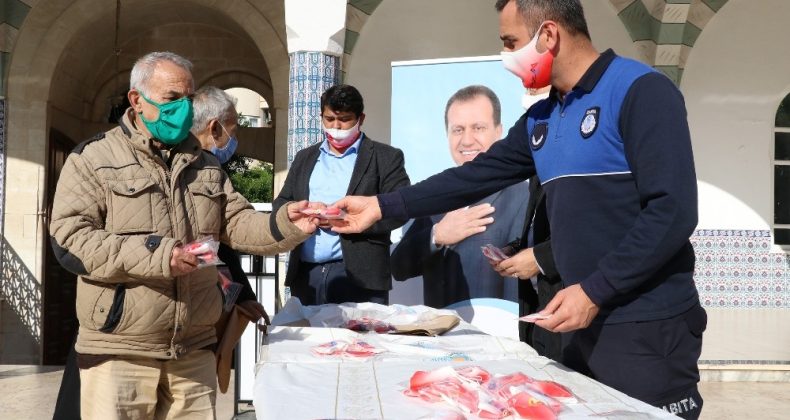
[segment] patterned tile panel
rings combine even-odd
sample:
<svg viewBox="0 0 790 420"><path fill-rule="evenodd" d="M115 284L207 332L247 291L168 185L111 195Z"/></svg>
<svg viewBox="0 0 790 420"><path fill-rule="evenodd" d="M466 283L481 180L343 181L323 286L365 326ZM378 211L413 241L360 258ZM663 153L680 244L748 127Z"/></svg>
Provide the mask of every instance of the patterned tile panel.
<svg viewBox="0 0 790 420"><path fill-rule="evenodd" d="M339 83L340 67L340 58L319 52L301 52L290 53L289 92L288 125L288 164L289 168L297 151L322 141L322 133L320 115L320 96L328 88Z"/></svg>
<svg viewBox="0 0 790 420"><path fill-rule="evenodd" d="M695 281L704 307L756 309L778 309L790 307L790 294L788 290L788 279L790 279L790 258L785 252L773 252L770 231L756 230L699 230L690 238L696 252Z"/></svg>

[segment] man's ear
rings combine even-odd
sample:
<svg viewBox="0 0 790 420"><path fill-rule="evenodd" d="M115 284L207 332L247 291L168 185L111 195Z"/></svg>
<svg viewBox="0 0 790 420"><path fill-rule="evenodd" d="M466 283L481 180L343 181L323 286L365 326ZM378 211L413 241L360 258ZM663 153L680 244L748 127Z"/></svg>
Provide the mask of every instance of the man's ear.
<svg viewBox="0 0 790 420"><path fill-rule="evenodd" d="M222 127L220 125L217 119L213 119L208 122L209 133L216 139L221 137L223 133Z"/></svg>
<svg viewBox="0 0 790 420"><path fill-rule="evenodd" d="M361 113L360 112L359 121L360 122L358 122L360 129L364 121L365 117L365 112Z"/></svg>
<svg viewBox="0 0 790 420"><path fill-rule="evenodd" d="M543 34L540 35L546 37L546 41L545 45L546 49L550 51L554 51L559 45L559 26L555 22L551 21L545 21L543 28Z"/></svg>
<svg viewBox="0 0 790 420"><path fill-rule="evenodd" d="M133 88L128 91L127 97L133 110L138 114L142 114L142 106L141 101L143 100L138 90Z"/></svg>
<svg viewBox="0 0 790 420"><path fill-rule="evenodd" d="M498 124L495 129L496 137L497 140L502 139L502 136L503 128L502 124Z"/></svg>

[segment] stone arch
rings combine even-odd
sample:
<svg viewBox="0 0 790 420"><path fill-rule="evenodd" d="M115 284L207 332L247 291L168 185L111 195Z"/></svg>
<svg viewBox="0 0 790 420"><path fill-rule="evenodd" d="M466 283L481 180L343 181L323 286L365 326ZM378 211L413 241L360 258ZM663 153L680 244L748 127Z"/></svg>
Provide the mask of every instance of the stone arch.
<svg viewBox="0 0 790 420"><path fill-rule="evenodd" d="M273 92L272 87L270 83L254 74L236 71L232 72L221 71L210 75L200 81L196 81L196 86L201 86L210 85L225 89L236 87L241 87L249 89L258 93L268 101L272 96Z"/></svg>
<svg viewBox="0 0 790 420"><path fill-rule="evenodd" d="M707 212L701 207L700 223L707 227L729 226L741 229L758 230L769 230L774 220L773 198L774 134L777 109L790 90L790 58L785 54L771 54L766 52L785 50L786 42L783 34L784 22L790 13L790 4L783 2L730 2L712 20L698 39L688 61L681 87L685 97L697 166L697 178L728 193L731 201L740 201L752 209L755 214L744 214L712 208ZM737 29L742 22L761 22L753 27ZM720 199L716 204L729 209L729 204ZM715 225L707 220L717 220Z"/></svg>
<svg viewBox="0 0 790 420"><path fill-rule="evenodd" d="M665 0L610 0L611 4L615 7L621 20L639 49L645 62L655 67L679 84L684 70L686 61L699 35L717 12L726 4L729 0L688 0L684 2L669 2Z"/></svg>
<svg viewBox="0 0 790 420"><path fill-rule="evenodd" d="M6 196L10 198L4 208L3 232L7 248L14 252L19 264L27 269L29 280L34 284L42 284L45 265L42 261L47 241L47 166L49 161L50 131L54 122L72 140L77 141L105 126L96 118L98 103L113 86L116 77L127 78L131 64L119 67L116 75L107 57L112 50L114 25L115 2L87 0L42 0L35 3L19 26L7 69L6 112ZM121 43L135 42L135 36L153 28L165 28L169 25L199 25L227 29L240 39L244 38L258 55L263 66L257 74L246 71L246 83L269 92L268 100L277 119L275 129L280 142L285 145L288 92L289 59L286 47L283 1L272 0L124 0L122 4ZM77 97L68 96L80 91L82 80L64 76L59 70L65 65L81 66L73 72L93 81L94 90ZM53 89L64 87L66 94L59 103L52 103ZM79 52L84 54L82 61L71 56ZM69 50L76 44L82 51ZM205 75L206 80L216 76Z"/></svg>
<svg viewBox="0 0 790 420"><path fill-rule="evenodd" d="M344 53L343 60L341 65L343 74L347 71L356 43L364 26L368 19L373 13L383 0L347 0L345 40L344 43Z"/></svg>
<svg viewBox="0 0 790 420"><path fill-rule="evenodd" d="M15 196L15 200L26 203L27 210L17 213L7 209L6 228L23 225L24 214L39 214L44 200L45 175L41 169L37 175L30 175L29 165L43 167L46 163L47 132L48 128L47 106L56 69L62 54L84 27L92 22L103 27L110 27L109 17L114 16L114 2L97 2L89 0L50 0L40 2L30 10L19 31L9 68L7 98L7 118L8 194ZM167 23L167 19L186 21L190 20L209 24L218 17L235 24L247 34L266 62L272 83L271 103L274 109L286 109L288 101L288 57L284 36L284 15L282 2L271 0L256 1L230 0L220 4L210 0L128 0L123 3L123 17L137 14L134 21L156 26ZM42 247L40 235L23 235L19 232L9 232L26 238L16 251L33 267ZM111 48L111 40L91 39L94 44L104 44ZM131 31L146 25L138 23L121 30ZM39 232L43 227L43 219L36 222ZM29 174L14 178L15 172ZM40 267L35 270L38 277L41 273ZM284 138L284 124L278 124L283 131Z"/></svg>

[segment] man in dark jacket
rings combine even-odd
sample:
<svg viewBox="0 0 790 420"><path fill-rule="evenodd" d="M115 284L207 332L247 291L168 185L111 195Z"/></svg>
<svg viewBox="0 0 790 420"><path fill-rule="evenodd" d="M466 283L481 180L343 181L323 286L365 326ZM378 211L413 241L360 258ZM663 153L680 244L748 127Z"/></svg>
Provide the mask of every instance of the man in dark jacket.
<svg viewBox="0 0 790 420"><path fill-rule="evenodd" d="M292 200L308 199L312 202L331 203L348 194L368 195L391 192L410 183L404 167L403 151L369 139L360 129L365 119L363 99L357 88L347 85L338 85L330 88L321 95L322 122L326 140L297 152L283 187L273 204L274 213L285 203ZM391 230L403 226L405 218L380 222L357 234L339 235L331 231L329 223L324 223L313 236L291 252L285 284L290 287L291 295L298 297L304 305L350 302L371 302L387 304L391 283L389 247Z"/></svg>
<svg viewBox="0 0 790 420"><path fill-rule="evenodd" d="M440 308L472 298L496 298L517 301L518 280L512 276L500 275L489 265L480 248L488 243L501 248L520 236L527 204L528 184L523 182L494 193L472 205L443 214L415 219L392 253L392 272L395 279L401 281L422 275L423 279L424 305ZM478 154L485 153L502 135L500 100L490 88L480 85L469 85L455 92L446 103L444 121L451 155L457 166L473 160Z"/></svg>

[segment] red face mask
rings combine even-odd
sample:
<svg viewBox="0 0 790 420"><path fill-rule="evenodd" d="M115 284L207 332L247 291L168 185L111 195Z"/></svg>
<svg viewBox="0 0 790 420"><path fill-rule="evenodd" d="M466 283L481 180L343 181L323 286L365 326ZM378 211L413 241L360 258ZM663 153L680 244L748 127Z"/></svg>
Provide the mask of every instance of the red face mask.
<svg viewBox="0 0 790 420"><path fill-rule="evenodd" d="M336 150L343 150L349 147L356 141L360 134L359 121L358 121L352 128L344 130L340 129L331 129L324 127L324 131L328 141Z"/></svg>
<svg viewBox="0 0 790 420"><path fill-rule="evenodd" d="M543 53L539 53L537 49L537 41L543 25L542 23L529 43L518 50L510 52L504 50L500 53L504 67L521 79L525 88L532 89L538 89L547 86L551 83L551 70L554 57L552 53L548 50Z"/></svg>

